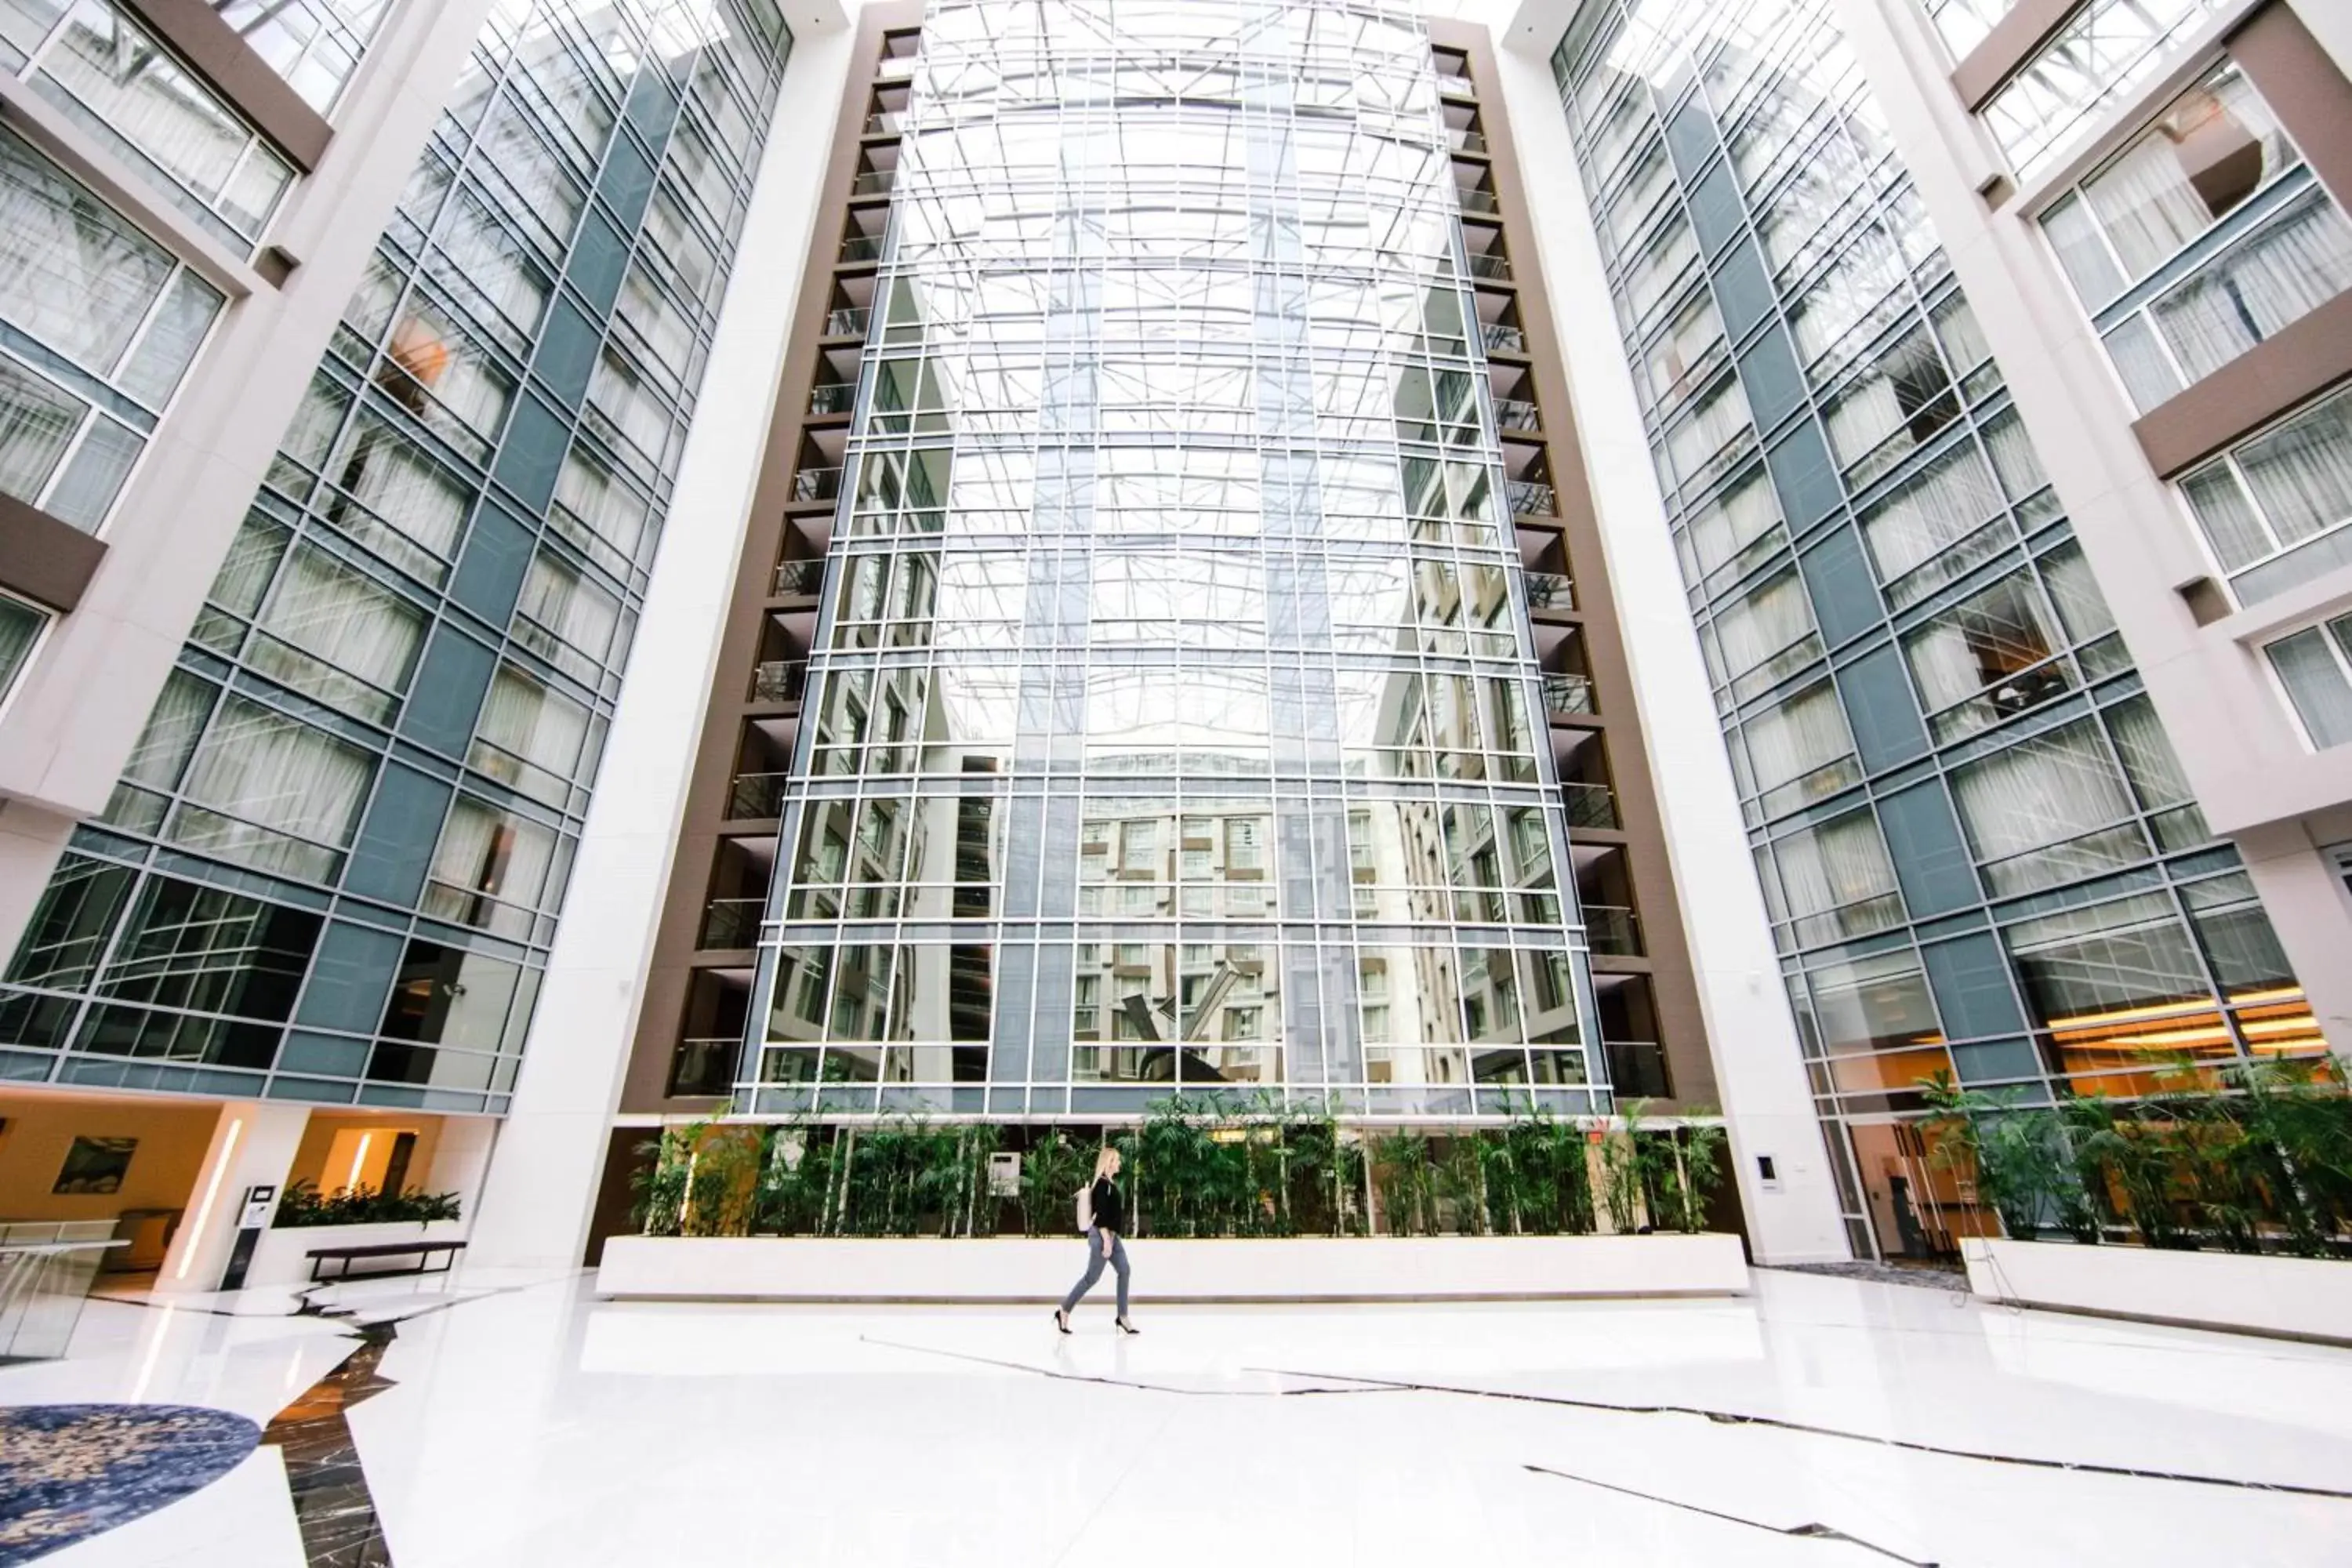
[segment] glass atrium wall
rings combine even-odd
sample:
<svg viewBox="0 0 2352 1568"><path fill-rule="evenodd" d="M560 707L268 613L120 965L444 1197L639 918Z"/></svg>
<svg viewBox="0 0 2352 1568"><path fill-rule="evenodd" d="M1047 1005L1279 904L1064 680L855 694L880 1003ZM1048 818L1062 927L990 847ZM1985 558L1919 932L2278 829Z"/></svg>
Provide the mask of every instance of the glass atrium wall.
<svg viewBox="0 0 2352 1568"><path fill-rule="evenodd" d="M1856 1247L1941 1250L1970 1222L1948 1173L1931 1169L1904 1117L1921 1109L1918 1082L1936 1070L2039 1104L2066 1093L2140 1093L2185 1073L2325 1049L2320 1033L2233 849L2208 831L2114 623L1825 0L1591 0L1553 57L1682 563Z"/></svg>
<svg viewBox="0 0 2352 1568"><path fill-rule="evenodd" d="M739 1110L852 1114L919 1109L1000 1118L1129 1115L1176 1089L1326 1100L1345 1115L1464 1117L1538 1100L1559 1110L1606 1109L1585 960L1518 566L1427 35L1409 4L940 0L924 24L782 827L788 858L770 900Z"/></svg>
<svg viewBox="0 0 2352 1568"><path fill-rule="evenodd" d="M101 820L79 829L0 987L0 1078L471 1111L505 1109L791 38L772 0L688 5L508 0L486 25ZM332 7L279 12L263 52L299 85L345 69L350 48L329 48ZM0 619L0 671L15 634Z"/></svg>

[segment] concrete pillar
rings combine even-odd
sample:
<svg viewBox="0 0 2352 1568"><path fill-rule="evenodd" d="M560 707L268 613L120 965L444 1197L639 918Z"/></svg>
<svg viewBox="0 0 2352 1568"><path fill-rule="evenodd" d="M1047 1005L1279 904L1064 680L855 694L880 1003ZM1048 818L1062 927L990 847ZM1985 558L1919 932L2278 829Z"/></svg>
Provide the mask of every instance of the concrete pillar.
<svg viewBox="0 0 2352 1568"><path fill-rule="evenodd" d="M568 1267L581 1264L630 1056L702 724L770 422L851 56L852 35L837 6L794 6L790 16L795 40L693 425L683 456L664 538L573 869L572 894L550 956L514 1096L470 1226L468 1263L506 1267Z"/></svg>
<svg viewBox="0 0 2352 1568"><path fill-rule="evenodd" d="M1570 407L1603 545L1603 568L1612 581L1661 810L1718 1094L1726 1113L1730 1180L1737 1185L1755 1258L1769 1262L1845 1260L1850 1250L1729 764L1655 478L1631 369L1616 347L1618 331L1598 237L1548 60L1573 7L1549 0L1529 0L1496 36L1496 82L1521 165L1534 174L1526 191L1533 228L1512 243L1536 247L1564 345ZM1762 1182L1759 1158L1769 1157L1779 1179Z"/></svg>
<svg viewBox="0 0 2352 1568"><path fill-rule="evenodd" d="M2342 0L2289 0L2300 20L2347 76L2352 78L2352 6L2346 5Z"/></svg>
<svg viewBox="0 0 2352 1568"><path fill-rule="evenodd" d="M242 1101L224 1104L189 1200L186 1215L167 1252L154 1288L158 1292L206 1292L218 1289L231 1250L246 1191L252 1184L268 1184L281 1197L310 1112L305 1105ZM278 1204L274 1196L268 1212L273 1216Z"/></svg>
<svg viewBox="0 0 2352 1568"><path fill-rule="evenodd" d="M20 935L29 923L72 831L74 819L20 800L0 800L0 967L14 953Z"/></svg>

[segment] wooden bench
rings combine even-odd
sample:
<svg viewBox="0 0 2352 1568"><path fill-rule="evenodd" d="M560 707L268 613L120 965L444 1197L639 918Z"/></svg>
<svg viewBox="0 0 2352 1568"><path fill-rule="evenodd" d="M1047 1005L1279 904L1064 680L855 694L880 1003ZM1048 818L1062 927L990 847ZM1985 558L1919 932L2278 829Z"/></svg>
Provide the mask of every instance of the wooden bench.
<svg viewBox="0 0 2352 1568"><path fill-rule="evenodd" d="M331 1279L388 1278L412 1274L448 1273L454 1266L455 1257L468 1245L463 1240L421 1238L416 1241L310 1249L306 1255L310 1260L311 1283L331 1282L321 1275L321 1267L330 1262L340 1262L342 1267ZM350 1266L354 1260L414 1255L417 1260L415 1268L372 1269L354 1276ZM436 1253L444 1258L439 1268L431 1268L431 1260Z"/></svg>

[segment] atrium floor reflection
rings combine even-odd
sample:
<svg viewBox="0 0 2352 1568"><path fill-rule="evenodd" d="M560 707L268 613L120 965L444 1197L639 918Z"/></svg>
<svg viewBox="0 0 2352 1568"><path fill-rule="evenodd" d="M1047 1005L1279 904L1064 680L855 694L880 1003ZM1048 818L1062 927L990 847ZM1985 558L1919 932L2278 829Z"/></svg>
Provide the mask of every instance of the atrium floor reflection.
<svg viewBox="0 0 2352 1568"><path fill-rule="evenodd" d="M1118 1339L1091 1302L1064 1340L1043 1308L839 1310L593 1302L580 1278L495 1277L474 1271L448 1289L388 1282L336 1292L344 1319L286 1318L284 1298L207 1299L194 1310L96 1300L68 1361L0 1369L0 1403L121 1402L209 1405L268 1426L359 1349L354 1322L399 1319L363 1401L342 1406L387 1555L349 1559L425 1568L784 1561L868 1564L1565 1563L1844 1564L2340 1563L2352 1531L2352 1351L1991 1309L1941 1289L1767 1271L1745 1301L1155 1310L1139 1289L1139 1339ZM43 1561L58 1568L305 1568L282 1450L266 1443L218 1483Z"/></svg>

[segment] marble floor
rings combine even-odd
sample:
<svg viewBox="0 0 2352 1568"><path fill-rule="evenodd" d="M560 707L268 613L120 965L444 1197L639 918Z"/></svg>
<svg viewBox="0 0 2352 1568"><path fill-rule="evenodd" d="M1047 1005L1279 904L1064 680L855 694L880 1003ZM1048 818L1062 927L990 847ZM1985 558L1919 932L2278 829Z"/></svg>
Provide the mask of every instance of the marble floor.
<svg viewBox="0 0 2352 1568"><path fill-rule="evenodd" d="M2352 1351L1988 1308L1942 1288L1764 1271L1750 1299L1622 1303L1150 1310L1138 1253L1139 1339L1113 1338L1107 1305L1083 1309L1076 1337L1056 1337L1044 1309L864 1310L595 1303L580 1278L463 1274L451 1283L351 1286L330 1297L341 1317L292 1316L285 1296L91 1303L68 1360L0 1369L0 1405L127 1402L225 1410L264 1426L263 1441L219 1480L39 1561L55 1568L468 1568L792 1562L807 1564L2344 1564L2352 1561Z"/></svg>

